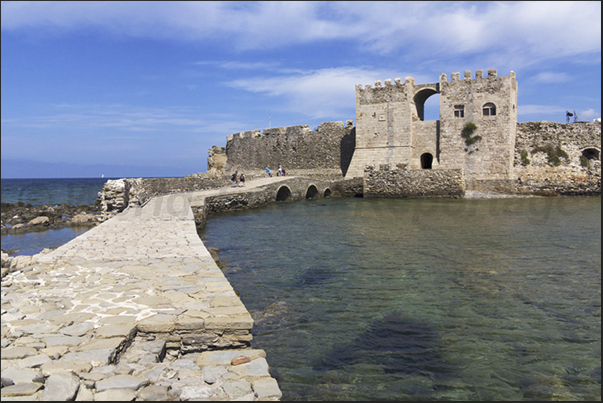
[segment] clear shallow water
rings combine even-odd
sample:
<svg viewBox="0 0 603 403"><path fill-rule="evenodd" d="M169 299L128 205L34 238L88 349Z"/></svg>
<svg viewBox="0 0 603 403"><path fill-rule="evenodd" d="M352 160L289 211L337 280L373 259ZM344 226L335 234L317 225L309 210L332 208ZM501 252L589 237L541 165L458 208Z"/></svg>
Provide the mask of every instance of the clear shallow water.
<svg viewBox="0 0 603 403"><path fill-rule="evenodd" d="M22 234L9 234L1 236L2 247L5 251L14 250L20 251L10 255L12 256L27 255L33 255L39 253L46 248L51 248L60 246L68 242L87 231L90 228L73 227L60 229L53 229L37 232L30 232Z"/></svg>
<svg viewBox="0 0 603 403"><path fill-rule="evenodd" d="M332 199L272 205L258 210L210 216L201 237L206 245L219 248L227 277L255 319L253 347L266 350L269 364L287 400L600 400L600 373L601 233L600 198L557 198L553 199L422 200Z"/></svg>

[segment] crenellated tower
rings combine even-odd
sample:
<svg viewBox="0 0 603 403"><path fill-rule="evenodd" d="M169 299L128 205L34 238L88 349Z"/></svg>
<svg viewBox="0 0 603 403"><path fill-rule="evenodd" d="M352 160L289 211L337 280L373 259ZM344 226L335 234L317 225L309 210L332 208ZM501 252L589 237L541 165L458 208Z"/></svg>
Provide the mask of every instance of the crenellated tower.
<svg viewBox="0 0 603 403"><path fill-rule="evenodd" d="M413 77L385 81L384 85L378 80L374 86L356 85L356 147L346 178L363 176L366 165L376 167L387 165L392 169L461 169L469 187L474 181L512 180L515 134L517 115L517 84L514 71L508 76L499 77L495 69L490 69L486 78L481 70L477 70L473 79L470 71L465 71L464 79L460 80L460 73L452 73L450 82L443 73L438 83L426 84L415 84ZM436 121L424 121L424 102L434 94L440 94L440 119ZM469 140L461 135L468 122L476 125Z"/></svg>

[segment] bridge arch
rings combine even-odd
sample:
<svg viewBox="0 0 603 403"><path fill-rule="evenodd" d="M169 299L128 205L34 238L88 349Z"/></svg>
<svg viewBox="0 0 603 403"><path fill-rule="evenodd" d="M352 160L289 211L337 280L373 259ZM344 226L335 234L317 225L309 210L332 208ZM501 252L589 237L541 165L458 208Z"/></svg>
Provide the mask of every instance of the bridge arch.
<svg viewBox="0 0 603 403"><path fill-rule="evenodd" d="M317 188L314 184L310 184L308 188L307 189L305 197L307 199L311 199L316 198L319 193L319 192Z"/></svg>
<svg viewBox="0 0 603 403"><path fill-rule="evenodd" d="M277 202L281 201L285 201L291 198L292 194L291 190L288 186L284 185L280 187L279 188L276 195L276 200Z"/></svg>
<svg viewBox="0 0 603 403"><path fill-rule="evenodd" d="M323 197L326 198L331 196L332 192L330 189L330 188L327 187L324 191L323 193Z"/></svg>

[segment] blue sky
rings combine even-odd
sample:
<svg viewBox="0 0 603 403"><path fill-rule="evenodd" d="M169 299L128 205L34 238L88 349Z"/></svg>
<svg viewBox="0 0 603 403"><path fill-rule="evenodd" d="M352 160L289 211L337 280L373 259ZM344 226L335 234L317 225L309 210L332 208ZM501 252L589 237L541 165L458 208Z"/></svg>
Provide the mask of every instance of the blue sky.
<svg viewBox="0 0 603 403"><path fill-rule="evenodd" d="M470 70L496 68L501 76L515 70L519 86L518 121L565 121L565 111L576 111L580 119L591 121L601 116L601 2L179 2L31 2L9 1L1 5L1 177L175 177L206 171L208 148L226 145L226 136L240 131L305 124L314 129L322 122L355 119L355 84L373 84L377 80L414 77L417 84L438 82L440 74ZM437 119L437 95L426 101L426 119Z"/></svg>

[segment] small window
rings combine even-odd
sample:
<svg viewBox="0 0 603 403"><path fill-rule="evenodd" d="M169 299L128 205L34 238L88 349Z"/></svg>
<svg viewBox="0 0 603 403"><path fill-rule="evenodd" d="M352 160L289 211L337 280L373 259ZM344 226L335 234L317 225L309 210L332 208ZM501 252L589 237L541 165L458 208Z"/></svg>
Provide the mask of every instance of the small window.
<svg viewBox="0 0 603 403"><path fill-rule="evenodd" d="M496 106L492 103L485 103L483 107L483 116L495 116L496 114Z"/></svg>
<svg viewBox="0 0 603 403"><path fill-rule="evenodd" d="M457 118L464 118L464 105L455 105L454 108L454 117Z"/></svg>

